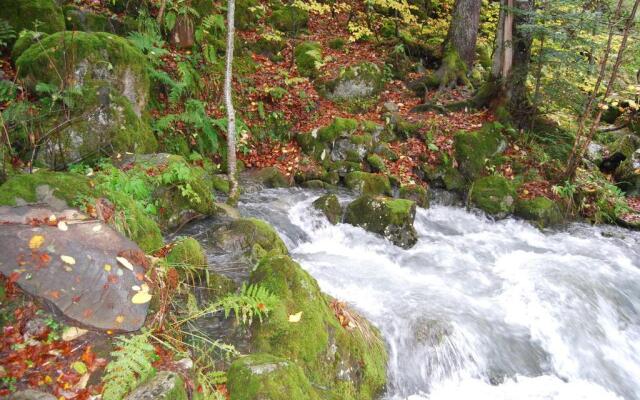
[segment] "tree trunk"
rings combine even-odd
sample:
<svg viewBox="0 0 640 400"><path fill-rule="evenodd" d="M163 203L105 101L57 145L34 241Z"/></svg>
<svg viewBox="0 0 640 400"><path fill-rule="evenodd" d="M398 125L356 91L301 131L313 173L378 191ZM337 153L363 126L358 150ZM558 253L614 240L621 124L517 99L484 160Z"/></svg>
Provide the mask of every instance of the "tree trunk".
<svg viewBox="0 0 640 400"><path fill-rule="evenodd" d="M235 20L234 22L235 10L235 0L228 0L227 11L227 40L226 61L225 76L224 93L228 124L227 125L227 158L228 164L227 169L230 188L228 203L235 206L238 200L239 192L236 170L237 165L236 156L236 121L232 95L232 71L234 52Z"/></svg>
<svg viewBox="0 0 640 400"><path fill-rule="evenodd" d="M452 17L447 37L443 46L443 58L442 65L436 73L440 88L454 85L458 83L468 84L467 73L473 66L476 56L476 47L480 16L481 0L456 0Z"/></svg>
<svg viewBox="0 0 640 400"><path fill-rule="evenodd" d="M522 128L530 125L530 119L536 115L527 95L526 82L529 71L533 35L521 26L531 24L533 18L534 0L502 0L498 29L496 35L496 47L490 80L479 90L474 100L475 106L505 107L516 124Z"/></svg>

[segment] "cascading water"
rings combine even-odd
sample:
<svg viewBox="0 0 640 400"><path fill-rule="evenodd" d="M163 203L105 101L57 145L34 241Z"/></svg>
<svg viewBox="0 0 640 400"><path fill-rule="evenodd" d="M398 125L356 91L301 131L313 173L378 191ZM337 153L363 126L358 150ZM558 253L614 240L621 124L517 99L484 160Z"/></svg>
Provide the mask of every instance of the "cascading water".
<svg viewBox="0 0 640 400"><path fill-rule="evenodd" d="M347 302L362 313L381 330L389 348L389 383L385 399L619 399L640 399L640 234L611 227L599 228L576 224L563 231L543 233L524 222L509 220L495 222L461 208L435 205L428 209L418 209L415 225L420 237L417 245L409 250L403 250L372 234L345 224L331 225L313 209L310 203L322 193L297 189L268 189L245 196L240 207L242 214L265 219L274 225L290 248L293 257L316 278L324 291Z"/></svg>

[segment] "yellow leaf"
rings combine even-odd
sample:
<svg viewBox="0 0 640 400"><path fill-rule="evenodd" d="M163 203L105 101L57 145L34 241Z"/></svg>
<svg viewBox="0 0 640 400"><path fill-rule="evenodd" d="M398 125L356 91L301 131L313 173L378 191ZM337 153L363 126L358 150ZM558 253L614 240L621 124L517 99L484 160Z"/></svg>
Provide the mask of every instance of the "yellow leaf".
<svg viewBox="0 0 640 400"><path fill-rule="evenodd" d="M76 262L74 258L70 256L65 255L61 255L60 257L63 262L70 265L75 265Z"/></svg>
<svg viewBox="0 0 640 400"><path fill-rule="evenodd" d="M104 266L104 270L107 272L110 272L112 268L113 267L109 264L105 264Z"/></svg>
<svg viewBox="0 0 640 400"><path fill-rule="evenodd" d="M115 318L115 322L118 324L122 324L124 321L124 317L123 315L119 315Z"/></svg>
<svg viewBox="0 0 640 400"><path fill-rule="evenodd" d="M134 304L144 304L150 301L152 297L150 293L145 291L142 291L138 292L132 297L131 302Z"/></svg>
<svg viewBox="0 0 640 400"><path fill-rule="evenodd" d="M288 321L292 323L296 323L300 321L301 320L302 312L301 310L300 312L299 312L295 314L289 315Z"/></svg>
<svg viewBox="0 0 640 400"><path fill-rule="evenodd" d="M35 235L30 239L29 244L29 248L32 249L37 249L42 246L42 245L44 242L44 237L41 235Z"/></svg>
<svg viewBox="0 0 640 400"><path fill-rule="evenodd" d="M122 257L116 257L117 261L124 267L129 270L132 271L134 270L133 266L126 258Z"/></svg>
<svg viewBox="0 0 640 400"><path fill-rule="evenodd" d="M67 225L64 221L60 221L58 224L58 229L62 231L66 231L68 230L68 226Z"/></svg>

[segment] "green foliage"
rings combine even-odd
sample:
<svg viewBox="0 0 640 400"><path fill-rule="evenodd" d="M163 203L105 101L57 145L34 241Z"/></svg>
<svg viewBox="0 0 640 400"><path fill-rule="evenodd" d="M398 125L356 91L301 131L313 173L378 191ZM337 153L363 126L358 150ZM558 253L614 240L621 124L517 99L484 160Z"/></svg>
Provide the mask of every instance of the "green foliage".
<svg viewBox="0 0 640 400"><path fill-rule="evenodd" d="M267 289L259 285L243 285L239 293L229 295L220 300L219 305L223 310L226 318L233 312L237 321L250 326L256 316L262 323L262 318L267 315L269 311L277 304L278 299Z"/></svg>
<svg viewBox="0 0 640 400"><path fill-rule="evenodd" d="M120 400L139 385L152 377L155 372L152 362L157 358L154 347L149 342L150 333L145 332L126 338L120 338L118 341L119 349L111 353L113 360L105 367L105 373L102 378L104 385L102 398L105 400Z"/></svg>
<svg viewBox="0 0 640 400"><path fill-rule="evenodd" d="M16 38L16 33L11 25L7 20L0 18L0 48L7 47L10 42Z"/></svg>

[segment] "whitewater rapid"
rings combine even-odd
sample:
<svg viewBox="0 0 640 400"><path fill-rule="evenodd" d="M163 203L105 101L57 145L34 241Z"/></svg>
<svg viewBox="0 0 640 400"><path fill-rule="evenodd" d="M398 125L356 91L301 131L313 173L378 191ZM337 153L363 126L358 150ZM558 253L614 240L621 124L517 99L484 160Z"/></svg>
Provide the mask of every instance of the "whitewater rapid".
<svg viewBox="0 0 640 400"><path fill-rule="evenodd" d="M240 206L241 214L262 218L272 223L282 236L294 257L319 283L323 291L349 304L366 316L383 333L389 352L388 388L384 399L430 400L479 399L546 399L579 400L640 399L640 233L613 227L595 227L577 223L561 231L543 232L524 222L511 219L495 222L463 208L439 205L417 211L415 226L420 237L417 246L403 250L372 234L345 224L331 225L310 205L322 192L297 189L267 189L245 196ZM342 193L341 202L348 202L349 194Z"/></svg>

